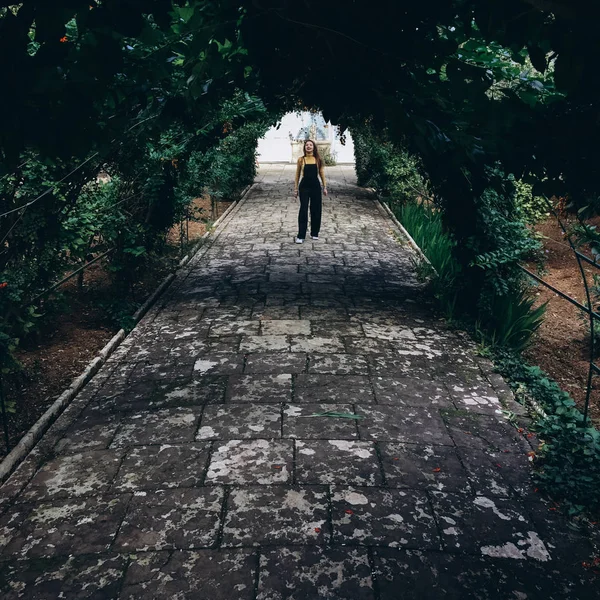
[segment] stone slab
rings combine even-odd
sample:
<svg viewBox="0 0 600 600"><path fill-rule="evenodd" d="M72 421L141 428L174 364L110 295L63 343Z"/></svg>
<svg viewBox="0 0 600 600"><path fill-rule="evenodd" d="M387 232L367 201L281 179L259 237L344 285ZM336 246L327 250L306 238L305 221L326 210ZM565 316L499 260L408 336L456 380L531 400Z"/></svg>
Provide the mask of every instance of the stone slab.
<svg viewBox="0 0 600 600"><path fill-rule="evenodd" d="M468 474L460 460L455 448L450 446L412 444L379 443L381 458L387 484L392 487L404 487L445 491L463 491L469 488Z"/></svg>
<svg viewBox="0 0 600 600"><path fill-rule="evenodd" d="M328 515L328 504L326 488L319 486L289 487L275 486L270 488L257 487L234 488L229 497L223 533L223 547L236 546L298 544L321 544L329 538Z"/></svg>
<svg viewBox="0 0 600 600"><path fill-rule="evenodd" d="M364 403L374 403L374 395L368 376L354 375L314 374L300 374L295 377L294 384L294 402L301 402Z"/></svg>
<svg viewBox="0 0 600 600"><path fill-rule="evenodd" d="M128 560L126 556L114 554L99 554L88 556L63 556L51 558L39 558L32 560L18 560L10 562L0 562L0 594L4 600L48 600L60 598L66 598L74 600L94 600L114 598L118 597Z"/></svg>
<svg viewBox="0 0 600 600"><path fill-rule="evenodd" d="M497 558L510 558L518 560L532 559L542 562L547 562L552 558L523 507L512 499L464 494L434 492L432 499L434 509L439 525L444 547L449 550L469 553Z"/></svg>
<svg viewBox="0 0 600 600"><path fill-rule="evenodd" d="M344 347L343 340L338 337L303 336L291 336L291 352L324 353L335 353L344 352Z"/></svg>
<svg viewBox="0 0 600 600"><path fill-rule="evenodd" d="M193 377L195 378L207 375L227 375L242 372L244 364L244 354L235 354L236 350L229 352L225 349L222 351L217 351L202 355L195 361L193 369Z"/></svg>
<svg viewBox="0 0 600 600"><path fill-rule="evenodd" d="M273 403L281 403L291 401L292 385L292 375L288 373L282 373L278 374L255 374L230 376L227 391L227 401L233 403L254 403L258 402Z"/></svg>
<svg viewBox="0 0 600 600"><path fill-rule="evenodd" d="M295 547L282 547L284 548L268 549L261 553L257 600L302 600L375 600L368 554L363 548L341 549L325 549L318 547L299 548Z"/></svg>
<svg viewBox="0 0 600 600"><path fill-rule="evenodd" d="M215 444L206 477L206 485L225 484L235 484L246 485L259 484L264 485L290 483L293 469L293 444L291 440L231 440L227 442Z"/></svg>
<svg viewBox="0 0 600 600"><path fill-rule="evenodd" d="M139 445L162 444L174 444L193 441L202 410L198 408L174 408L159 410L155 412L142 412L123 418L123 419L110 447L115 448Z"/></svg>
<svg viewBox="0 0 600 600"><path fill-rule="evenodd" d="M260 321L236 320L231 320L224 322L213 322L210 328L210 337L219 337L241 335L257 335L260 327Z"/></svg>
<svg viewBox="0 0 600 600"><path fill-rule="evenodd" d="M206 404L219 404L224 402L227 380L227 376L223 375L206 375L189 382L174 386L165 386L161 387L155 396L148 404L147 408L153 409L164 408L194 406L202 406Z"/></svg>
<svg viewBox="0 0 600 600"><path fill-rule="evenodd" d="M359 487L351 488L346 486L332 489L332 516L334 543L348 545L377 545L425 549L440 549L440 540L427 495L423 492L414 490L397 490Z"/></svg>
<svg viewBox="0 0 600 600"><path fill-rule="evenodd" d="M532 562L450 554L377 548L374 552L375 558L375 572L379 586L380 600L398 600L398 590L402 590L402 600L421 600L425 598L442 598L450 600L495 600L507 598L562 600L569 598L598 599L600 595L593 583L566 577L554 570Z"/></svg>
<svg viewBox="0 0 600 600"><path fill-rule="evenodd" d="M430 380L396 377L373 376L373 385L376 399L378 404L386 404L429 407L448 407L455 408L445 387L441 383Z"/></svg>
<svg viewBox="0 0 600 600"><path fill-rule="evenodd" d="M144 598L152 598L156 600L230 600L253 600L257 566L257 559L254 552L244 549L237 550L207 550L142 553L132 555L119 600L136 600Z"/></svg>
<svg viewBox="0 0 600 600"><path fill-rule="evenodd" d="M363 417L358 423L361 439L377 441L393 441L407 443L421 443L437 445L454 445L449 435L439 412L436 408L385 405L373 406L362 404L357 406L357 413Z"/></svg>
<svg viewBox="0 0 600 600"><path fill-rule="evenodd" d="M449 433L457 446L461 447L478 449L487 452L504 452L527 453L530 449L526 441L516 428L505 420L501 420L495 416L482 415L460 411L444 411L443 416L448 428Z"/></svg>
<svg viewBox="0 0 600 600"><path fill-rule="evenodd" d="M346 320L330 320L326 319L322 320L315 320L312 324L312 333L317 336L327 337L331 335L340 336L351 336L358 338L364 337L364 333L362 329L362 325L359 323L351 322L346 316Z"/></svg>
<svg viewBox="0 0 600 600"><path fill-rule="evenodd" d="M307 355L300 353L288 353L258 352L249 354L246 361L245 374L288 374L301 373L305 371L307 366Z"/></svg>
<svg viewBox="0 0 600 600"><path fill-rule="evenodd" d="M131 491L172 488L178 487L182 488L196 486L202 483L211 445L205 444L196 444L174 445L167 444L158 446L134 447L124 459L112 486L113 491Z"/></svg>
<svg viewBox="0 0 600 600"><path fill-rule="evenodd" d="M286 335L266 335L260 336L243 336L240 346L240 351L245 353L260 352L271 352L278 351L285 352L290 350L290 343Z"/></svg>
<svg viewBox="0 0 600 600"><path fill-rule="evenodd" d="M115 544L115 549L127 552L172 549L191 549L211 546L216 543L224 494L223 488L213 487L136 492L119 531Z"/></svg>
<svg viewBox="0 0 600 600"><path fill-rule="evenodd" d="M303 404L284 405L283 413L283 438L313 439L358 439L356 420L352 418L331 417L323 414L329 412L354 414L354 408L352 404L307 403Z"/></svg>
<svg viewBox="0 0 600 600"><path fill-rule="evenodd" d="M22 498L27 501L36 501L61 498L93 495L107 491L119 468L124 452L111 450L99 450L70 455L61 456L47 462L35 475L22 494Z"/></svg>
<svg viewBox="0 0 600 600"><path fill-rule="evenodd" d="M120 422L121 416L117 415L95 414L90 414L85 417L79 419L69 428L64 437L56 444L55 451L58 453L79 453L92 450L104 450L108 448L115 434Z"/></svg>
<svg viewBox="0 0 600 600"><path fill-rule="evenodd" d="M521 496L526 497L534 494L533 470L527 455L514 453L484 451L476 448L459 448L458 453L467 471L471 486L476 494L487 496Z"/></svg>
<svg viewBox="0 0 600 600"><path fill-rule="evenodd" d="M314 353L310 355L308 369L309 373L322 374L328 373L342 375L348 374L363 375L367 375L369 372L368 364L365 358L359 355L339 354L332 353L328 354L320 354Z"/></svg>
<svg viewBox="0 0 600 600"><path fill-rule="evenodd" d="M295 463L296 467L296 482L303 484L326 484L372 486L382 485L383 480L375 445L371 442L365 442L345 440L297 440L296 445Z"/></svg>
<svg viewBox="0 0 600 600"><path fill-rule="evenodd" d="M285 319L279 320L269 319L261 321L261 334L268 336L310 335L311 331L310 320L290 319Z"/></svg>
<svg viewBox="0 0 600 600"><path fill-rule="evenodd" d="M212 406L206 407L203 413L200 427L196 435L196 440L220 440L258 438L280 438L282 425L281 409L279 405L254 403L245 404L228 404L220 406Z"/></svg>
<svg viewBox="0 0 600 600"><path fill-rule="evenodd" d="M129 494L122 495L98 495L91 498L80 498L61 500L31 506L26 518L5 545L2 555L16 555L24 557L49 557L61 555L78 555L105 552L109 550L120 526L130 498Z"/></svg>

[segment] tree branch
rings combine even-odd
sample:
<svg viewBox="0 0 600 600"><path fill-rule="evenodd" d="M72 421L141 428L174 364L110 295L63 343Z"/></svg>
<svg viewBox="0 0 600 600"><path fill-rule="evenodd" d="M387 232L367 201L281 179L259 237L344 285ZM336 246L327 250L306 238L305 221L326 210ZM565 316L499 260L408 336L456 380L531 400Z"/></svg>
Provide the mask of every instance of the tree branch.
<svg viewBox="0 0 600 600"><path fill-rule="evenodd" d="M556 15L570 19L575 19L580 16L580 11L570 3L564 2L560 0L521 0L525 3L543 12L553 13Z"/></svg>

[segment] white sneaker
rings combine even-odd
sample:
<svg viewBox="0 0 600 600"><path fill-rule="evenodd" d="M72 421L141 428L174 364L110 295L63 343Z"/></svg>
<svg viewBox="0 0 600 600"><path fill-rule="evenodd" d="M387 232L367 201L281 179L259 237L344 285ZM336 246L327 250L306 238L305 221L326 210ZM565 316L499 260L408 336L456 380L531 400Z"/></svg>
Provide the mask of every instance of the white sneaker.
<svg viewBox="0 0 600 600"><path fill-rule="evenodd" d="M311 239L316 240L320 239L319 238L318 236L312 236L311 234Z"/></svg>
<svg viewBox="0 0 600 600"><path fill-rule="evenodd" d="M297 237L295 239L295 243L298 244L302 244L304 241L305 240Z"/></svg>

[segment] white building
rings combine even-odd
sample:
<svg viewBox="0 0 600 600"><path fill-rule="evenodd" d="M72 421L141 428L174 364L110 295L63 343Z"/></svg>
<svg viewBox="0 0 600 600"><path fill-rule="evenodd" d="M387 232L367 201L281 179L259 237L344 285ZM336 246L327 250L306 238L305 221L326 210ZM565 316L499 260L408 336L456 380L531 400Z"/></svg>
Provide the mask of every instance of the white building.
<svg viewBox="0 0 600 600"><path fill-rule="evenodd" d="M345 132L345 144L341 144L339 128L329 123L325 123L321 113L299 112L286 114L281 120L276 127L272 127L258 143L258 162L279 162L288 163L292 162L292 141L307 139L312 125L317 133L317 141L326 140L331 143L331 154L338 164L354 164L354 148L352 139L349 132Z"/></svg>

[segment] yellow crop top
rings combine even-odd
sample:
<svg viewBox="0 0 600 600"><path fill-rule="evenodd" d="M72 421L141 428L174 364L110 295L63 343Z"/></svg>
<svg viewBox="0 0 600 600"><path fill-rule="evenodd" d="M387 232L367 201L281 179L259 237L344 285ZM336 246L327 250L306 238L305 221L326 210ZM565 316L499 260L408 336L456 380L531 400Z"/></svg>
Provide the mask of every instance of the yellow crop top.
<svg viewBox="0 0 600 600"><path fill-rule="evenodd" d="M298 191L299 182L300 178L303 173L304 164L316 164L316 157L308 155L305 157L303 156L298 159L295 180L295 190ZM322 181L324 187L326 188L326 181L324 171L323 161L321 161L321 166L319 170L319 175Z"/></svg>

